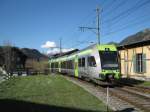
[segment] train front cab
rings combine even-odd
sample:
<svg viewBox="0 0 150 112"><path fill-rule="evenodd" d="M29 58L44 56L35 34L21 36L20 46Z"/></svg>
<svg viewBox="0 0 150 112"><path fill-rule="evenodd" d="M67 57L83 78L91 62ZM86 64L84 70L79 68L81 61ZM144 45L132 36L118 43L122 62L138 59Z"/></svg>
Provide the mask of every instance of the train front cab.
<svg viewBox="0 0 150 112"><path fill-rule="evenodd" d="M114 80L118 80L120 77L119 67L118 60L118 53L116 48L115 45L100 45L98 46L99 54L100 58L101 68L99 75L99 77L103 80L108 80L106 81Z"/></svg>

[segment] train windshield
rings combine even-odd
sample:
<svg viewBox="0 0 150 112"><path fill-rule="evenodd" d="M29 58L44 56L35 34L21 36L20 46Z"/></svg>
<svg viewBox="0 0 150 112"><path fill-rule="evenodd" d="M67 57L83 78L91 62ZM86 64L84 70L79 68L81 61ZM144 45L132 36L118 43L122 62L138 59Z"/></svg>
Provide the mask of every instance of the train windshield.
<svg viewBox="0 0 150 112"><path fill-rule="evenodd" d="M118 65L117 52L115 51L101 51L99 52L100 56L102 69L118 69Z"/></svg>

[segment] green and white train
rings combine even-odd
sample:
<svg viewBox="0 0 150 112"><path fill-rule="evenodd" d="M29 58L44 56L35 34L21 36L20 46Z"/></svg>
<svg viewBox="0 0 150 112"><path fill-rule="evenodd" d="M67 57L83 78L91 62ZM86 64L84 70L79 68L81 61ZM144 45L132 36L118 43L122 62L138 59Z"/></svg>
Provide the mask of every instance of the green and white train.
<svg viewBox="0 0 150 112"><path fill-rule="evenodd" d="M90 46L85 49L76 52L71 54L57 57L49 60L50 67L50 71L53 72L66 73L64 74L72 75L76 77L83 78L88 78L94 80L102 80L107 82L108 81L121 78L120 77L119 66L118 61L118 57L117 50L115 46L116 45L99 45L95 44L95 45Z"/></svg>

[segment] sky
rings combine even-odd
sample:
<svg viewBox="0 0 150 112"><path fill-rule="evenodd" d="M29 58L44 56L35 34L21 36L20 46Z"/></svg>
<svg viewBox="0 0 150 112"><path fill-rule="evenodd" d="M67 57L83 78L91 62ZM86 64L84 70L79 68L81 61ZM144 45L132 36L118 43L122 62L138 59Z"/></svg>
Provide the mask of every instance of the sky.
<svg viewBox="0 0 150 112"><path fill-rule="evenodd" d="M21 48L27 47L28 48L32 48L40 50L42 52L58 52L59 42L61 37L63 51L71 50L75 48L82 49L94 43L97 43L97 39L96 35L95 30L91 30L85 29L83 33L79 27L83 26L88 27L96 27L96 10L95 12L96 7L100 7L100 39L102 44L110 42L118 42L118 43L128 36L147 28L150 28L150 0L0 0L0 45L2 45L8 41L14 45Z"/></svg>

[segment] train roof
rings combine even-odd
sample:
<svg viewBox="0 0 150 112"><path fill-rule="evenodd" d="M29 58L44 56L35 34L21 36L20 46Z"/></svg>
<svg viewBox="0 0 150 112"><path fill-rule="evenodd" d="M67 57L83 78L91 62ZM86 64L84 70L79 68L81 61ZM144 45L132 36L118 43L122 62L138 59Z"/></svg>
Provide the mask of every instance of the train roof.
<svg viewBox="0 0 150 112"><path fill-rule="evenodd" d="M113 44L103 44L97 45L99 44L93 44L93 45L86 47L86 48L79 51L77 52L81 52L87 50L92 49L96 47L101 51L105 51L105 48L109 48L110 51L116 51L117 49L115 45Z"/></svg>
<svg viewBox="0 0 150 112"><path fill-rule="evenodd" d="M105 44L97 45L99 44L94 44L92 45L87 47L87 48L73 52L67 54L62 56L62 55L59 57L55 57L50 60L54 61L52 60L57 61L66 61L64 60L75 58L76 54L77 55L81 56L90 54L95 47L99 50L101 51L105 51L106 49L106 48L110 50L108 51L117 51L117 49L115 45L111 44Z"/></svg>
<svg viewBox="0 0 150 112"><path fill-rule="evenodd" d="M75 49L64 53L59 54L61 53L59 53L54 55L52 55L51 59L56 58L62 57L63 56L70 55L80 50L76 49Z"/></svg>

